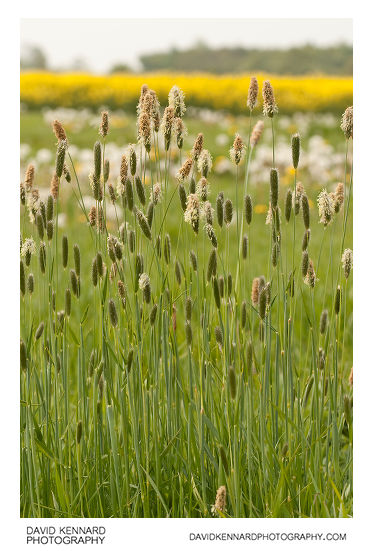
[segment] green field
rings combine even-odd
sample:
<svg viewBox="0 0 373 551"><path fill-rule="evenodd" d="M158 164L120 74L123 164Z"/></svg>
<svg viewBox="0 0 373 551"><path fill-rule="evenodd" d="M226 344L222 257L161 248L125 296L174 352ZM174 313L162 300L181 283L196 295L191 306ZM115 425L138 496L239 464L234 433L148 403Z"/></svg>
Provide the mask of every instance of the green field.
<svg viewBox="0 0 373 551"><path fill-rule="evenodd" d="M86 111L21 112L21 180L28 163L36 165L34 184L45 203L55 166L56 144L50 121L57 117L65 127L70 145L64 162L72 176L70 183L60 179L58 201L54 201L52 240L31 221L25 207L21 206L21 239L33 237L37 248L25 270L26 290L21 297L21 335L24 358L21 373L21 517L161 517L205 517L215 514L234 517L327 517L352 516L352 389L348 379L352 365L352 273L346 280L341 265L341 251L352 247L351 140L346 140L335 115L308 114L274 118L274 156L273 160L271 119L264 119L264 134L250 156L247 190L254 205L251 224L244 222L244 204L246 159L236 168L228 159L236 131L247 141L257 117L236 117L222 113L192 110L184 118L189 132L180 151L174 141L165 156L161 132L144 163L137 159L137 172L145 189L146 203L144 207L134 191L135 206L146 213L154 183L162 185L162 200L155 207L150 239L146 238L123 196L111 205L107 185L117 188L121 157L137 139L136 118L133 113L110 113L110 130L101 149L101 161L110 160L110 176L105 185L106 228L100 232L88 225L86 215L94 201L87 177L94 166L93 145L98 139L99 114ZM204 133L204 146L213 156L209 197L214 213L213 227L218 242L216 275L208 276L212 247L201 218L198 235L184 219L175 172L187 158L198 132ZM301 272L304 225L302 210L285 221L285 196L301 180L309 201L311 237L307 250L315 268L317 280L314 289L304 283ZM316 199L323 188L332 193L338 181L344 183L345 202L328 227L320 225ZM281 230L266 222L270 195L270 168L278 168ZM264 317L251 299L252 279L263 275L270 286ZM231 224L217 224L216 199L220 191L234 203ZM300 165L295 175L292 165L291 138L298 130L301 135ZM106 232L119 238L121 253L114 263L108 251ZM100 251L106 268L95 286L92 281L92 263ZM150 274L151 302L145 301L138 280L142 272ZM220 486L227 488L225 508L210 512ZM320 335L319 322L322 310L327 309L329 321L326 332ZM41 240L46 243L45 274L40 270L39 249ZM124 222L135 234L135 249L131 253L127 232L119 228ZM74 297L70 269L78 274L80 297ZM65 268L62 256L62 235L67 236L69 252ZM249 243L245 259L240 245L241 225ZM65 289L72 290L71 315L66 314ZM341 310L335 315L336 286L341 285ZM126 286L125 308L118 293L118 279ZM273 236L277 231L278 261L273 265ZM196 253L198 268L195 272L190 261L190 250ZM34 292L27 291L29 273L34 273ZM289 276L294 271L294 294L290 293ZM164 257L169 233L172 253ZM73 252L74 243L79 245L80 264ZM114 301L117 319L109 309L109 299ZM192 172L197 183L200 177L195 165ZM151 313L157 304L156 318L151 324ZM232 291L228 293L229 273L232 278ZM43 322L42 336L34 337ZM190 178L183 184L189 194ZM143 255L143 266L139 266L138 254ZM157 253L158 235L162 254Z"/></svg>

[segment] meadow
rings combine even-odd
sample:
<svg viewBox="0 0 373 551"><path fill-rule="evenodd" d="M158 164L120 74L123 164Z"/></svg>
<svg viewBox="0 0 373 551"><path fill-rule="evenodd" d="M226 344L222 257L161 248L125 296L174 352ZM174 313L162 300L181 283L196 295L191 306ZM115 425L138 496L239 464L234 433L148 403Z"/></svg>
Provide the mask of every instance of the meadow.
<svg viewBox="0 0 373 551"><path fill-rule="evenodd" d="M21 408L21 517L352 517L352 183L352 121L341 113L291 109L283 103L289 95L266 92L264 110L253 101L245 110L248 80L236 114L196 105L185 110L183 93L175 85L159 110L155 94L143 86L138 107L105 111L78 102L77 108L51 103L41 109L23 103L21 114Z"/></svg>

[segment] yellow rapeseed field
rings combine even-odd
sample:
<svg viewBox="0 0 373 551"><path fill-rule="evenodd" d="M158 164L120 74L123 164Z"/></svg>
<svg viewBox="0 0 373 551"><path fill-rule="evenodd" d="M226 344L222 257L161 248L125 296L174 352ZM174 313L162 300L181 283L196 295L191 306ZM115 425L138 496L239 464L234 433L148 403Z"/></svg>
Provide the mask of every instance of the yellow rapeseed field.
<svg viewBox="0 0 373 551"><path fill-rule="evenodd" d="M251 75L247 74L219 76L201 73L158 73L99 75L76 73L23 72L20 78L20 90L21 102L32 108L39 108L44 106L57 107L91 107L96 109L104 105L111 109L132 107L137 103L141 86L145 83L156 91L161 103L165 104L170 89L175 83L184 91L189 105L229 110L238 113L247 111L245 99ZM320 75L301 77L256 74L260 87L265 79L269 79L274 87L277 102L282 113L298 111L324 111L343 112L347 105L352 104L353 85L351 77L332 77Z"/></svg>

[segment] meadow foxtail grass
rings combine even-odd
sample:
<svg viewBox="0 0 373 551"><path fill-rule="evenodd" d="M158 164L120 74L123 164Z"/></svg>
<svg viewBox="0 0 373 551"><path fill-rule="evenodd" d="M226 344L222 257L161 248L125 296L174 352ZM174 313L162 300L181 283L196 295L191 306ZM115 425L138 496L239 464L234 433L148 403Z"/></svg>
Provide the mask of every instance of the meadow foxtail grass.
<svg viewBox="0 0 373 551"><path fill-rule="evenodd" d="M263 82L263 117L255 120L259 83L252 77L248 94L248 135L236 135L229 154L235 169L234 194L214 188L213 159L200 131L191 151L185 151L185 98L181 89L173 85L162 116L156 92L143 85L137 109L137 142L123 151L117 181L112 176L106 145L110 132L110 114L103 110L96 142L92 146L92 168L89 178L91 207L83 195L87 183L81 180L69 150L70 141L61 122L55 120L56 154L48 198L42 202L36 184L38 175L33 165L28 166L21 187L21 257L20 266L21 322L20 365L21 513L23 517L345 517L352 516L352 370L346 340L353 251L345 246L352 192L352 107L346 108L341 127L346 139L345 178L332 193L323 188L316 198L298 179L302 169L301 135L293 134L289 147L294 177L293 188L282 189L280 172L276 166L276 122L279 110L270 81ZM250 167L266 126L271 133L272 165L267 171L268 209L266 223L259 228L268 242L266 269L256 263L257 237L253 228L255 192L250 187ZM80 232L60 234L65 194L75 194L77 218L81 212ZM322 242L314 242L312 229L320 222L324 228ZM180 219L176 233L169 225L170 212L176 210ZM327 272L320 271L321 255L329 255ZM170 167L174 157L180 162L176 177ZM317 202L319 221L310 207ZM331 255L337 240L340 256ZM108 208L114 208L114 223L108 216Z"/></svg>

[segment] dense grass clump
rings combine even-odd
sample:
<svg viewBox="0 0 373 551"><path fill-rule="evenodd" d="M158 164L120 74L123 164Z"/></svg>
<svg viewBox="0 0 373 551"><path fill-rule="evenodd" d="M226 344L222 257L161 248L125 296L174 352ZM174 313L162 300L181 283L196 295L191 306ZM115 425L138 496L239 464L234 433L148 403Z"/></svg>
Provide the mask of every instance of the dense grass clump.
<svg viewBox="0 0 373 551"><path fill-rule="evenodd" d="M318 190L302 184L302 148L299 133L289 140L289 155L293 162L291 187L282 187L282 174L276 165L276 123L278 107L269 81L264 86L265 119L254 124L257 86L250 85L246 139L236 134L230 153L234 174L225 188L217 189L212 157L200 129L191 152L184 149L186 130L184 93L174 85L162 117L156 93L143 84L138 107L138 144L127 144L114 178L107 152L111 126L109 114L105 110L92 149L92 166L88 181L81 180L63 125L55 120L53 126L58 141L55 162L50 168L51 190L45 201L36 185L38 174L31 164L21 185L21 419L21 517L335 517L352 515L352 417L351 322L352 250L345 247L351 238L352 167L349 154L352 141L352 107L344 115L345 152L344 181L336 183L334 191ZM260 190L251 187L250 172L266 125L270 132L272 161ZM265 196L265 205L255 203L260 194ZM171 170L176 159L180 170Z"/></svg>

